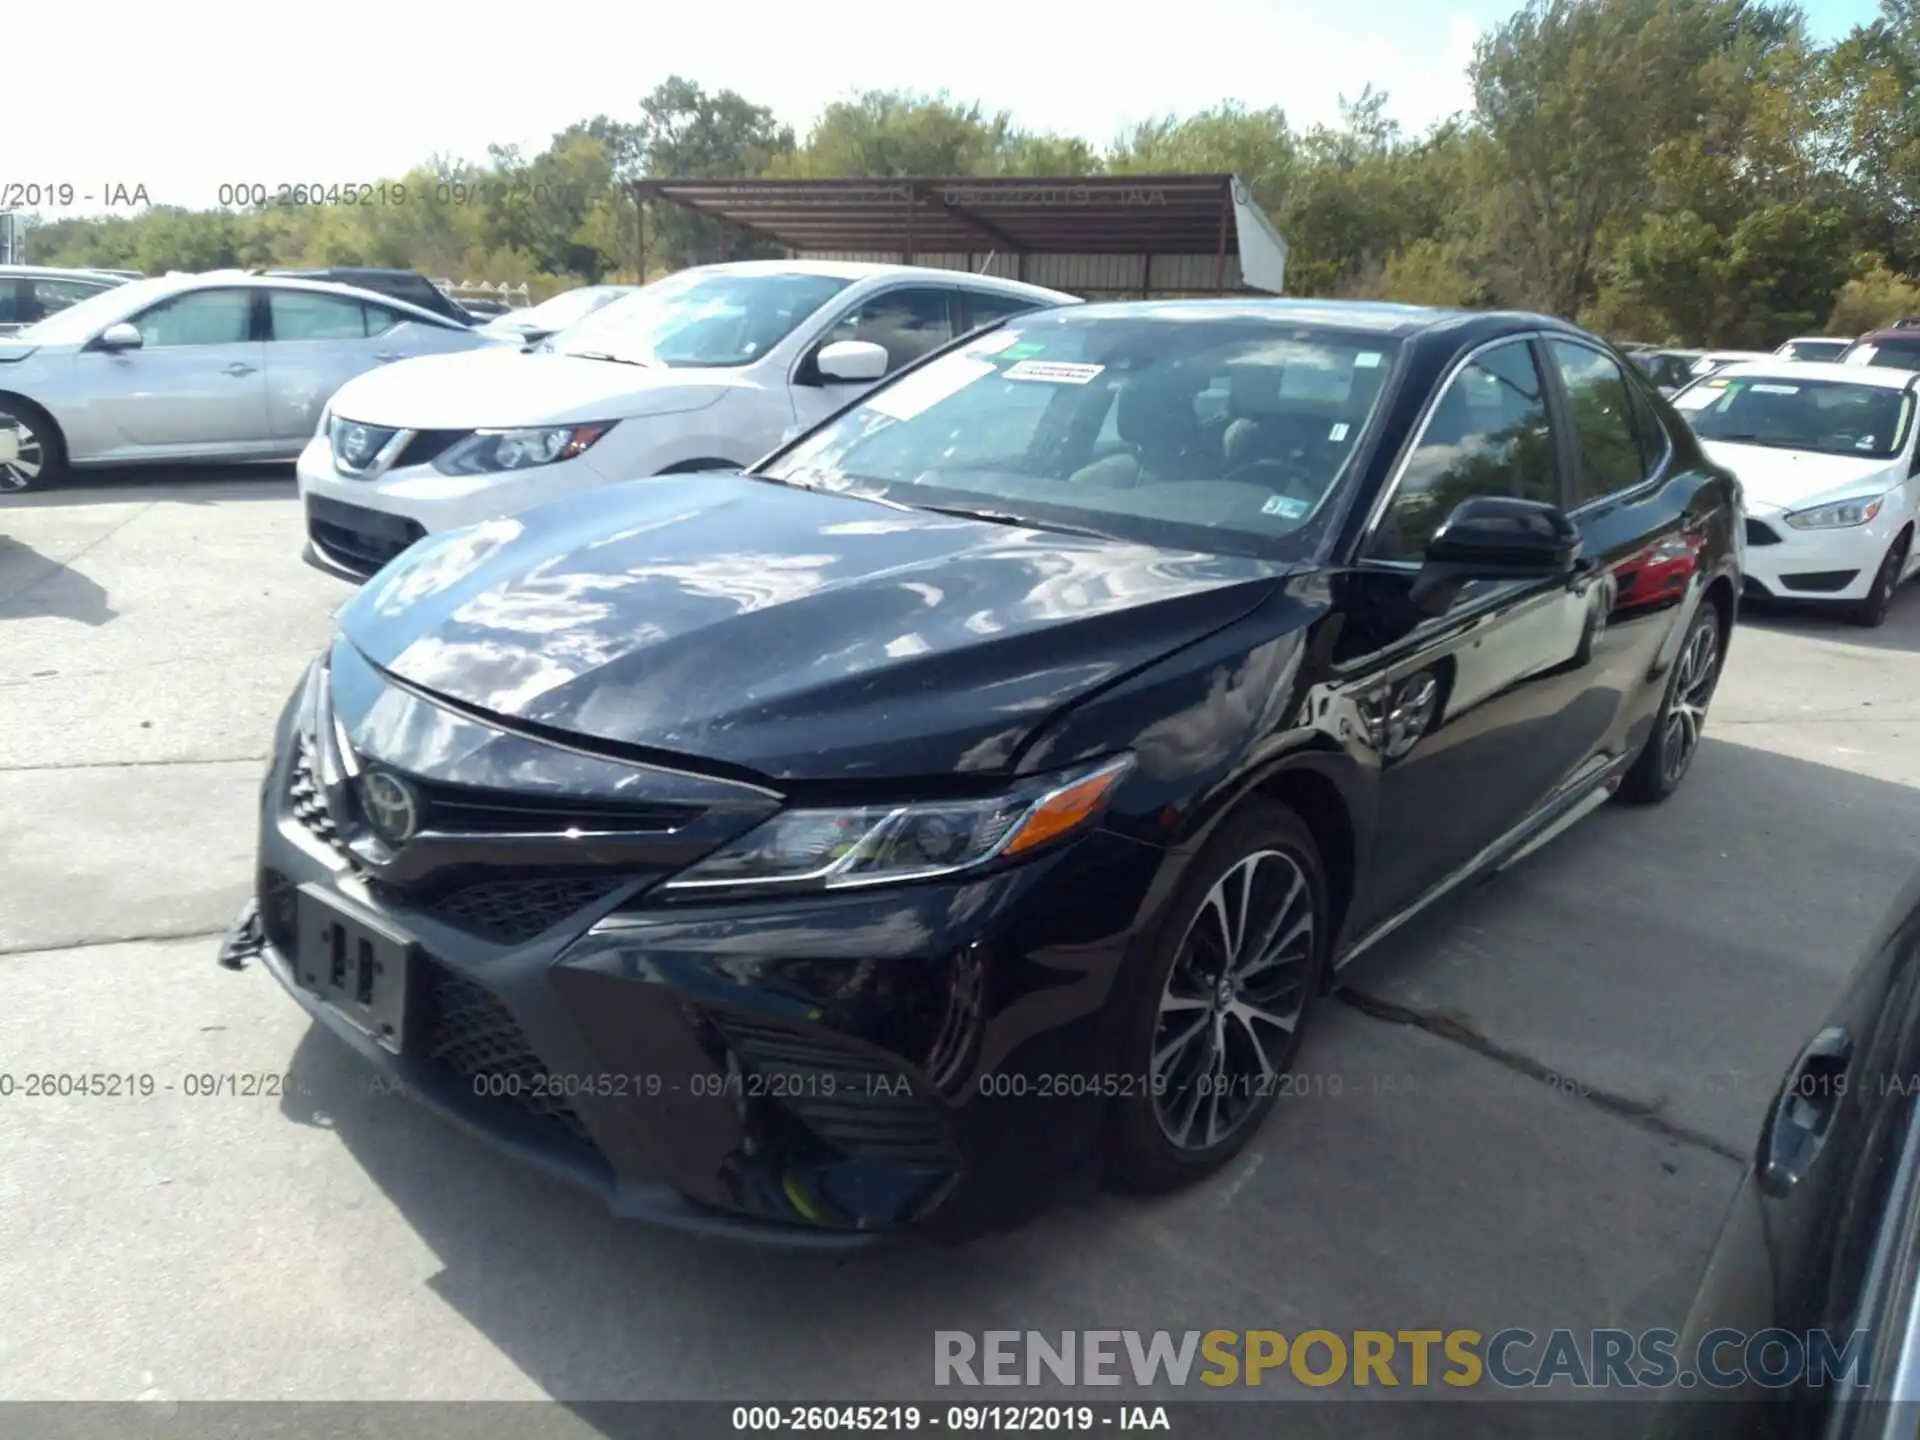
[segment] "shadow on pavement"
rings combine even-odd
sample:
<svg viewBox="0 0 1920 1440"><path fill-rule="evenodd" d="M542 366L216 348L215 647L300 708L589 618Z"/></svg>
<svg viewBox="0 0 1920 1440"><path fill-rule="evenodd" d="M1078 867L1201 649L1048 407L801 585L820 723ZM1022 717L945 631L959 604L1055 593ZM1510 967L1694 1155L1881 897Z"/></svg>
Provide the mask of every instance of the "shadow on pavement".
<svg viewBox="0 0 1920 1440"><path fill-rule="evenodd" d="M1747 599L1741 603L1740 624L1863 648L1920 651L1920 574L1914 575L1896 592L1886 624L1876 629L1855 626L1841 616L1816 606L1797 606Z"/></svg>
<svg viewBox="0 0 1920 1440"><path fill-rule="evenodd" d="M91 468L70 472L63 482L51 488L20 494L0 495L0 516L10 508L45 508L153 502L204 505L227 502L286 498L295 480L293 466L285 461L214 466L130 466Z"/></svg>
<svg viewBox="0 0 1920 1440"><path fill-rule="evenodd" d="M1914 865L1915 809L1912 790L1722 742L1708 743L1679 797L1649 811L1610 806L1491 886L1462 895L1345 978L1459 1015L1510 1050L1538 1053L1564 1075L1625 1086L1635 1073L1722 1071L1744 1077L1728 1099L1687 1118L1692 1129L1734 1133L1722 1149L1663 1132L1507 1069L1467 1043L1326 1003L1307 1041L1302 1072L1347 1079L1277 1109L1245 1155L1194 1191L1152 1200L1104 1195L957 1251L908 1244L852 1256L790 1255L689 1238L612 1219L596 1201L518 1166L373 1082L355 1055L319 1026L308 1028L289 1063L285 1119L332 1130L439 1262L429 1287L539 1387L591 1423L605 1400L653 1398L899 1400L1263 1400L1248 1390L934 1391L933 1330L1280 1329L1506 1324L1639 1327L1676 1323L1696 1283L1768 1096ZM1503 1405L1363 1404L1361 1411L1294 1404L1274 1415L1274 1434L1635 1434L1646 1415L1612 1403L1557 1405L1548 1431ZM1812 873L1792 857L1808 830L1853 836L1834 852L1839 872ZM1381 1074L1407 1083L1382 1097Z"/></svg>
<svg viewBox="0 0 1920 1440"><path fill-rule="evenodd" d="M41 616L69 619L95 628L117 618L103 587L71 566L48 558L21 542L0 533L0 620Z"/></svg>

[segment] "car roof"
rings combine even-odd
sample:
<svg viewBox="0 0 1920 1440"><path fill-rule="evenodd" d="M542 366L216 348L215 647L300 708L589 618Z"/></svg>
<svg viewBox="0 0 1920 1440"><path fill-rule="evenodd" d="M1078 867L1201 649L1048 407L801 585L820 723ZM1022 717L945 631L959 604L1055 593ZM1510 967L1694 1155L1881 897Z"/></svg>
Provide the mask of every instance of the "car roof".
<svg viewBox="0 0 1920 1440"><path fill-rule="evenodd" d="M237 268L202 272L171 272L165 276L142 282L151 288L148 293L165 294L240 284L263 288L349 296L406 312L410 317L427 319L442 327L457 324L443 315L395 296L338 282L308 278L303 276L253 272Z"/></svg>
<svg viewBox="0 0 1920 1440"><path fill-rule="evenodd" d="M726 262L695 267L673 273L679 275L694 273L787 274L812 274L844 279L854 282L878 278L915 277L933 282L960 283L1010 292L1053 297L1062 302L1079 303L1079 297L1003 277L924 266L873 262L794 259Z"/></svg>
<svg viewBox="0 0 1920 1440"><path fill-rule="evenodd" d="M1119 318L1181 320L1212 318L1363 331L1402 339L1429 332L1453 329L1478 338L1493 338L1509 332L1548 330L1574 335L1586 334L1564 320L1528 312L1478 311L1383 302L1271 297L1240 297L1096 302L1073 310L1073 323Z"/></svg>
<svg viewBox="0 0 1920 1440"><path fill-rule="evenodd" d="M101 270L84 267L60 267L10 263L0 265L0 275L97 280L108 283L123 283L128 277Z"/></svg>
<svg viewBox="0 0 1920 1440"><path fill-rule="evenodd" d="M1884 326L1876 327L1862 333L1853 343L1874 342L1892 338L1913 339L1920 339L1920 320L1904 319Z"/></svg>
<svg viewBox="0 0 1920 1440"><path fill-rule="evenodd" d="M1775 359L1740 362L1717 371L1702 379L1716 381L1745 377L1813 380L1860 384L1895 390L1909 388L1920 380L1920 373L1893 368L1838 363Z"/></svg>

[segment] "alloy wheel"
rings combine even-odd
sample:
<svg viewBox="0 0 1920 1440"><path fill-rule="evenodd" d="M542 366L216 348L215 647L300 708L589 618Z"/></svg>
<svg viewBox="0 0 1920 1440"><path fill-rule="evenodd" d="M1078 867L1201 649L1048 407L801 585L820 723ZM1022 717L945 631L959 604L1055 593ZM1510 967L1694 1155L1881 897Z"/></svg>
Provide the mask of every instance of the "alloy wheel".
<svg viewBox="0 0 1920 1440"><path fill-rule="evenodd" d="M1663 738L1662 774L1669 786L1677 785L1694 757L1717 676L1718 627L1710 622L1699 625L1689 637L1681 656Z"/></svg>
<svg viewBox="0 0 1920 1440"><path fill-rule="evenodd" d="M1316 921L1314 893L1300 865L1282 850L1264 849L1243 857L1215 882L1187 927L1160 998L1150 1065L1155 1115L1164 1138L1179 1150L1206 1151L1233 1135L1276 1093L1293 1037L1309 998Z"/></svg>
<svg viewBox="0 0 1920 1440"><path fill-rule="evenodd" d="M45 444L23 418L0 412L0 492L17 492L31 488L42 475L46 462Z"/></svg>

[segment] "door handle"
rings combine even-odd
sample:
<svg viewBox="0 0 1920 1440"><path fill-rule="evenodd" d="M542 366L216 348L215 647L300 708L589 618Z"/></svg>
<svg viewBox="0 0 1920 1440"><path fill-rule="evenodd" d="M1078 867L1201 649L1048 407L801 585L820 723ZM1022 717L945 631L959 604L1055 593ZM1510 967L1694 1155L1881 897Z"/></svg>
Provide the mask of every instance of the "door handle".
<svg viewBox="0 0 1920 1440"><path fill-rule="evenodd" d="M1756 1161L1756 1183L1763 1194L1780 1199L1808 1175L1830 1132L1835 1116L1850 1087L1849 1067L1855 1050L1852 1037L1844 1027L1831 1026L1818 1033L1795 1062L1768 1115Z"/></svg>
<svg viewBox="0 0 1920 1440"><path fill-rule="evenodd" d="M385 351L377 352L374 358L383 363L395 361L405 357L402 352Z"/></svg>
<svg viewBox="0 0 1920 1440"><path fill-rule="evenodd" d="M225 368L225 374L238 378L255 373L255 367L241 362L234 362Z"/></svg>

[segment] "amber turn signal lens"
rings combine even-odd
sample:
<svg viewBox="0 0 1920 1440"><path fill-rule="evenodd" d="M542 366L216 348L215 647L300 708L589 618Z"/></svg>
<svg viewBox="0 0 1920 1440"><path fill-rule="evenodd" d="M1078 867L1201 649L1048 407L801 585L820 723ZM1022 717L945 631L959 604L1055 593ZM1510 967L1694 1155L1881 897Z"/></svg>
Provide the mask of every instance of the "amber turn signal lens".
<svg viewBox="0 0 1920 1440"><path fill-rule="evenodd" d="M1028 814L1001 853L1009 855L1022 853L1060 837L1091 821L1103 808L1112 790L1130 767L1130 762L1124 760L1047 795Z"/></svg>

